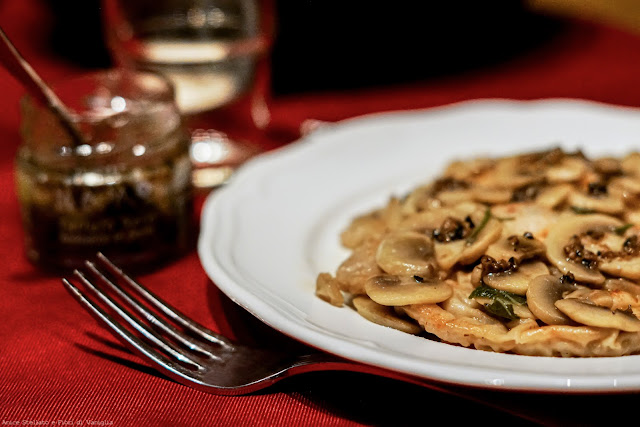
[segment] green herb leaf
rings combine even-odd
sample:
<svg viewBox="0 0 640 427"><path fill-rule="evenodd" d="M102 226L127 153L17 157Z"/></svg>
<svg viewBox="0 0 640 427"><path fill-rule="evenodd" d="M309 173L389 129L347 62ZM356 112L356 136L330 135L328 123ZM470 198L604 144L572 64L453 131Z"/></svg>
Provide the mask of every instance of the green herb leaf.
<svg viewBox="0 0 640 427"><path fill-rule="evenodd" d="M518 319L518 317L515 313L513 309L513 305L505 303L499 300L495 300L490 304L485 305L485 309L490 313L500 317L512 320Z"/></svg>
<svg viewBox="0 0 640 427"><path fill-rule="evenodd" d="M629 223L618 227L613 228L613 230L617 235L622 236L629 228L633 227L633 224Z"/></svg>
<svg viewBox="0 0 640 427"><path fill-rule="evenodd" d="M513 308L513 304L520 305L526 304L526 297L505 291L495 289L485 285L478 286L469 296L469 298L488 298L492 300L492 303L484 306L486 310L495 315L511 320L519 318L515 314Z"/></svg>
<svg viewBox="0 0 640 427"><path fill-rule="evenodd" d="M493 299L503 299L508 302L513 303L519 305L524 305L526 302L526 297L513 293L492 288L486 285L481 285L473 290L473 292L469 296L469 298L474 298L481 297Z"/></svg>
<svg viewBox="0 0 640 427"><path fill-rule="evenodd" d="M590 214L595 213L595 211L591 209L579 207L577 206L571 206L571 209L577 214Z"/></svg>
<svg viewBox="0 0 640 427"><path fill-rule="evenodd" d="M487 208L483 217L480 223L475 227L470 235L466 239L467 246L468 245L472 244L477 238L481 232L486 226L488 222L492 215L490 208Z"/></svg>

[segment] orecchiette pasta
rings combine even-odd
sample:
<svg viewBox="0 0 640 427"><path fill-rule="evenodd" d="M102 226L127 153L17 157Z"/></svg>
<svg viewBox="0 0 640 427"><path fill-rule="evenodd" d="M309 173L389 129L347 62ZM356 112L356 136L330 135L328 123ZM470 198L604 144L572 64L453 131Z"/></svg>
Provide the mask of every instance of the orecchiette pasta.
<svg viewBox="0 0 640 427"><path fill-rule="evenodd" d="M621 159L612 158L588 159L580 152L568 153L560 149L500 158L486 158L453 162L435 182L417 188L402 198L392 197L386 206L355 218L341 236L342 244L352 252L333 274L324 272L318 276L316 295L335 306L350 305L365 318L379 324L444 342L484 350L528 355L573 357L620 356L640 352L640 154L633 153Z"/></svg>

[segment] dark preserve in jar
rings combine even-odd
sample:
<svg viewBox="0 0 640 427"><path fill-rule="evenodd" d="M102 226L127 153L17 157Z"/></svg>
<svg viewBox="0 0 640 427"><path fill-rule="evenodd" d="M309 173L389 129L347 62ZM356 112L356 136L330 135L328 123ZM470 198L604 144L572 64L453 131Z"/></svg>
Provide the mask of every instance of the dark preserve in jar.
<svg viewBox="0 0 640 427"><path fill-rule="evenodd" d="M74 144L46 109L27 97L22 102L22 130L23 143L17 155L16 180L24 227L26 254L30 261L49 270L62 270L77 267L100 251L125 268L136 271L150 270L187 251L194 242L194 222L190 162L187 137L173 99L172 87L162 78L152 73L135 73L111 70L84 77L65 83L56 89L78 114L77 124L86 141Z"/></svg>

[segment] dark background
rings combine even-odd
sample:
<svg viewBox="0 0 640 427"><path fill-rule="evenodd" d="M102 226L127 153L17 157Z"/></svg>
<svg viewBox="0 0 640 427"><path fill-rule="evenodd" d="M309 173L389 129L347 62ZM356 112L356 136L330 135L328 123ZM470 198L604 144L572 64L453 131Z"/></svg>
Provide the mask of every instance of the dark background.
<svg viewBox="0 0 640 427"><path fill-rule="evenodd" d="M545 43L562 31L563 25L560 20L533 13L519 0L500 0L488 2L462 1L426 1L316 0L279 0L275 3L276 31L272 55L272 87L274 96L306 92L333 90L346 90L415 82L477 70L514 57ZM51 41L53 49L70 60L89 68L109 66L110 60L104 43L100 18L100 0L41 0L48 4L55 18Z"/></svg>

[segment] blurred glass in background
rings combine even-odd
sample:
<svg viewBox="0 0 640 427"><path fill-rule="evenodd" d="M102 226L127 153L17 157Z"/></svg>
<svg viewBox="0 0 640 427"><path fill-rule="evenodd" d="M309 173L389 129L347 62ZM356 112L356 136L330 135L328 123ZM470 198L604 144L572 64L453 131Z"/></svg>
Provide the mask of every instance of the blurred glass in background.
<svg viewBox="0 0 640 427"><path fill-rule="evenodd" d="M177 104L192 134L191 154L195 167L194 182L199 187L215 187L226 179L235 166L259 151L250 131L264 128L269 120L266 92L256 79L256 68L266 55L269 39L261 19L261 12L258 0L103 0L103 17L107 45L117 65L138 70L150 70L164 74L172 81L175 87Z"/></svg>

